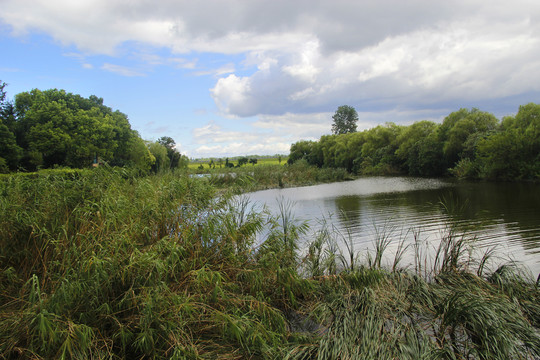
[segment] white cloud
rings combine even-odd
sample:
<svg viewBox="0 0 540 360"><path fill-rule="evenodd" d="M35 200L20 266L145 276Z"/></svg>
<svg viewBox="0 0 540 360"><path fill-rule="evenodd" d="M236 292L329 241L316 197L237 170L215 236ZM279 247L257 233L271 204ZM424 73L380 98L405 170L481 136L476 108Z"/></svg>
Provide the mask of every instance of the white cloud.
<svg viewBox="0 0 540 360"><path fill-rule="evenodd" d="M231 74L224 78L219 79L215 87L211 91L213 97L219 107L226 113L232 114L236 112L234 109L237 103L243 106L247 105L247 95L250 91L250 80L246 77L239 77L234 74Z"/></svg>
<svg viewBox="0 0 540 360"><path fill-rule="evenodd" d="M223 111L242 116L252 116L257 114L282 113L289 111L308 112L322 107L333 108L344 102L360 107L387 106L402 106L458 100L482 100L516 95L520 93L539 90L540 74L532 69L540 67L540 32L532 33L527 22L514 23L510 32L507 26L490 28L488 24L478 24L478 18L452 23L448 27L437 29L423 29L387 38L376 44L353 52L340 51L326 56L317 47L309 52L299 52L300 60L291 64L290 56L277 57L277 64L242 79L243 83L251 86L239 88L235 84L219 80L215 87L214 98ZM268 89L280 89L271 94L272 110L268 109ZM298 81L284 77L283 71L294 78Z"/></svg>
<svg viewBox="0 0 540 360"><path fill-rule="evenodd" d="M195 69L197 65L197 60L190 60L183 58L173 58L169 61L171 61L171 63L175 64L176 67L186 69Z"/></svg>
<svg viewBox="0 0 540 360"><path fill-rule="evenodd" d="M288 154L290 150L290 143L277 142L279 143L267 144L256 144L234 143L226 145L221 145L209 146L205 145L195 148L191 154L190 152L190 157L196 158L209 157L224 157L231 156L254 155L265 155L284 154Z"/></svg>
<svg viewBox="0 0 540 360"><path fill-rule="evenodd" d="M291 133L287 134L283 132L283 128L275 128L271 129L260 126L249 127L244 131L233 131L224 129L220 126L214 123L209 123L202 127L196 128L192 131L193 141L196 145L190 153L190 156L199 157L205 157L214 154L221 154L225 156L252 155L256 154L263 155L280 153L285 154L289 152L291 143L295 140Z"/></svg>
<svg viewBox="0 0 540 360"><path fill-rule="evenodd" d="M222 127L212 123L210 123L202 127L196 128L192 131L194 142L198 144L221 143L229 143L241 141L244 142L256 142L264 137L268 137L268 135L260 132L254 132L226 131L222 129Z"/></svg>
<svg viewBox="0 0 540 360"><path fill-rule="evenodd" d="M312 140L318 139L322 135L326 133L330 133L333 113L325 112L321 113L310 113L298 114L288 113L281 115L261 115L253 125L256 128L273 130L273 132L282 136L288 135L294 142L299 139Z"/></svg>
<svg viewBox="0 0 540 360"><path fill-rule="evenodd" d="M131 77L140 76L144 76L146 75L142 72L138 70L132 69L124 66L107 63L105 63L101 68L101 69L118 74L124 76Z"/></svg>
<svg viewBox="0 0 540 360"><path fill-rule="evenodd" d="M314 83L318 74L322 71L315 64L319 57L319 46L317 41L311 41L306 44L300 51L298 55L298 59L292 64L283 66L282 70L292 76L300 79L308 83Z"/></svg>
<svg viewBox="0 0 540 360"><path fill-rule="evenodd" d="M235 67L234 63L228 63L218 68L209 70L204 70L196 71L193 75L200 76L206 75L219 76L234 73L235 71Z"/></svg>
<svg viewBox="0 0 540 360"><path fill-rule="evenodd" d="M122 61L110 60L101 68L125 76L141 76L155 65L192 70L192 75L209 75L217 78L209 93L220 111L229 118L253 117L257 119L247 132L228 131L212 124L193 130L194 140L201 152L247 149L271 150L269 139L282 147L300 137L315 138L330 131L332 112L340 105L349 104L358 110L362 127L386 121L405 123L426 118L437 119L460 106L502 103L501 99L515 98L512 111L519 105L520 94L540 92L540 2L527 0L502 1L460 0L443 2L428 0L382 0L375 2L340 0L314 1L310 0L282 1L259 0L228 2L217 0L163 0L157 5L151 0L85 1L53 0L3 0L0 21L10 26L15 37L33 31L49 34L58 43L75 47L78 51L66 55L78 58L82 66L91 67L88 57L98 54L130 59L136 66L124 66ZM208 53L217 54L218 61L208 61ZM163 56L162 49L169 49L169 55Z"/></svg>

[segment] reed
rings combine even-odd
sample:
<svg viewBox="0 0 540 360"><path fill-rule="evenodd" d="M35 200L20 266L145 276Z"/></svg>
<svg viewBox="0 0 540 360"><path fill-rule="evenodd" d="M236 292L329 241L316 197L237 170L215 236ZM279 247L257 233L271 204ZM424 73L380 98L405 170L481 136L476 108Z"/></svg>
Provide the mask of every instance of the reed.
<svg viewBox="0 0 540 360"><path fill-rule="evenodd" d="M477 261L468 249L475 244L452 232L443 242L429 272L419 232L413 269L399 266L407 247L399 243L393 263L387 268L381 258L390 243L389 228L379 230L378 245L374 258L363 265L364 253L354 248L354 238L337 234L330 227L317 233L303 257L298 246L308 234L308 225L294 218L291 203L281 201L279 214L270 214L249 204L245 198L234 196L244 185L252 189L257 174L226 191L211 178L193 178L181 173L168 172L144 177L127 169L102 168L76 173L46 173L33 176L13 176L0 178L0 358L127 359L139 358L172 359L396 359L489 359L540 357L540 290L532 278L511 263L489 270L490 251Z"/></svg>

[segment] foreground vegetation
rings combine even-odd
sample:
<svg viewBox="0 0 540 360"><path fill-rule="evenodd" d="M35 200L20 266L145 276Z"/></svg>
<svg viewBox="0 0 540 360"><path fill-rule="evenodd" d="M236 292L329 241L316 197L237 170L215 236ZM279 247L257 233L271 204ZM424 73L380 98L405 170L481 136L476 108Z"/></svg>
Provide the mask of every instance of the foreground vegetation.
<svg viewBox="0 0 540 360"><path fill-rule="evenodd" d="M393 263L385 268L382 258L389 244L384 236L374 239L377 251L372 254L356 254L352 240L324 229L306 240L307 226L292 219L289 203L282 203L280 214L269 214L263 209L254 209L244 200L220 189L255 188L266 167L256 165L262 172L197 178L171 172L141 178L136 170L103 168L66 172L47 172L30 176L13 175L0 178L0 358L200 359L526 359L540 356L540 288L511 264L489 269L489 252L477 258L470 256L470 239L455 236L451 226L429 262L419 245L412 247L416 261L410 266L399 263L406 246L399 246ZM300 239L309 242L304 252L298 249ZM292 179L295 173L289 169L282 179ZM264 238L256 240L264 227Z"/></svg>

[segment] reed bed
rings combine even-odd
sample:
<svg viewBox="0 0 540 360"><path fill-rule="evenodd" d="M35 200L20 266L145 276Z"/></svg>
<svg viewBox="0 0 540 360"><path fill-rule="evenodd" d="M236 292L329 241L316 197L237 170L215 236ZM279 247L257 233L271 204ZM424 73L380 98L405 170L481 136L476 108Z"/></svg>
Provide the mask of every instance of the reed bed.
<svg viewBox="0 0 540 360"><path fill-rule="evenodd" d="M235 181L232 192L225 192L216 178L192 178L179 172L143 177L127 169L101 168L77 173L49 173L33 177L11 176L0 179L0 358L11 359L280 359L531 359L540 357L540 292L538 285L517 267L507 263L489 272L488 257L476 261L467 255L468 239L448 236L430 270L402 268L397 260L387 269L380 260L389 240L381 230L378 248L371 261L361 262L362 254L356 253L350 236L336 237L332 230L323 230L313 238L305 257L298 252L298 240L307 235L307 226L293 219L291 205L283 201L278 215L254 209L243 199L229 195L242 187ZM341 253L338 241L348 241L348 253ZM264 241L256 244L257 234L265 227Z"/></svg>
<svg viewBox="0 0 540 360"><path fill-rule="evenodd" d="M319 168L308 165L305 161L298 161L291 165L279 165L263 164L255 166L246 166L238 168L226 168L206 169L202 170L205 176L209 178L212 185L219 188L224 188L239 193L264 189L301 186L348 180L352 179L351 175L344 169L340 168Z"/></svg>

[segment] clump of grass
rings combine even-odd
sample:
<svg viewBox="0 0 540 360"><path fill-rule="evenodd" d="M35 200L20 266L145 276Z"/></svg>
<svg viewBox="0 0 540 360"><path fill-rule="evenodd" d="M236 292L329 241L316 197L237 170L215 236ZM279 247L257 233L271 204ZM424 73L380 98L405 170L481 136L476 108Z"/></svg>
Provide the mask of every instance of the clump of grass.
<svg viewBox="0 0 540 360"><path fill-rule="evenodd" d="M351 358L374 359L378 358L421 359L445 358L458 359L488 359L533 358L540 356L540 337L538 331L538 301L540 293L532 278L512 264L502 265L491 273L487 265L493 255L492 248L476 259L474 248L474 239L459 233L450 222L447 231L432 254L423 241L419 230L413 230L414 267L399 267L400 260L407 248L403 243L403 236L398 242L394 262L388 268L381 261L384 252L394 239L391 235L394 229L388 226L375 232L375 255L368 254L366 265L354 261L355 267L344 267L342 272L330 277L322 265L332 241L317 238L310 244L305 262L310 265L308 273L320 282L322 297L303 311L326 330L300 345L292 346L286 358L295 359L338 359ZM346 244L355 242L349 238L344 247L346 253L353 247ZM327 238L333 235L328 231L320 231ZM459 216L459 209L453 215Z"/></svg>
<svg viewBox="0 0 540 360"><path fill-rule="evenodd" d="M289 296L277 295L272 290L280 286L298 297L296 285L306 281L295 275L295 267L278 266L273 273L264 272L262 287L257 284L261 279L244 275L262 272L252 245L263 222L262 214L251 211L244 200L217 196L207 179L193 179L180 174L168 173L147 177L140 177L123 169L97 169L83 176L71 178L51 175L35 178L9 177L0 183L2 212L0 238L1 262L0 357L86 358L98 357L141 358L189 357L202 358L253 356L272 358L278 345L286 339L286 322L277 304L288 304ZM289 225L282 234L288 244L294 244L294 233Z"/></svg>

